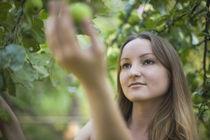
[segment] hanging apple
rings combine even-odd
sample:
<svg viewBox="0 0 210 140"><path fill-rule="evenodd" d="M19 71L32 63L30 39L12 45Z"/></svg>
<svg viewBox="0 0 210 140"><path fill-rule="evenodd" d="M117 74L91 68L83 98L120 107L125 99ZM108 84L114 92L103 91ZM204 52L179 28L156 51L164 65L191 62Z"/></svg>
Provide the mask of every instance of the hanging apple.
<svg viewBox="0 0 210 140"><path fill-rule="evenodd" d="M91 19L93 16L92 10L91 9L88 5L83 3L77 2L78 3L74 3L70 5L69 4L69 8L70 14L71 14L75 24L77 25L80 24L83 19L88 18L86 19Z"/></svg>
<svg viewBox="0 0 210 140"><path fill-rule="evenodd" d="M26 11L30 14L38 14L41 9L43 6L42 0L28 0L26 1L24 6Z"/></svg>

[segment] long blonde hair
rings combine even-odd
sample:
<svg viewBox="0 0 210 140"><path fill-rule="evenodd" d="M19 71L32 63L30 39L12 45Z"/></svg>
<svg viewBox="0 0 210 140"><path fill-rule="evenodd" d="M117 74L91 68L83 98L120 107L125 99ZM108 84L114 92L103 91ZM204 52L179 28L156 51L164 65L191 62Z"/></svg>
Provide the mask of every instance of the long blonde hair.
<svg viewBox="0 0 210 140"><path fill-rule="evenodd" d="M187 82L184 73L179 57L174 49L170 43L160 37L155 35L148 32L142 32L141 34L134 36L130 38L122 45L118 62L117 84L118 88L118 101L120 109L125 120L128 121L131 115L132 109L132 102L127 99L124 94L121 86L119 78L120 72L120 66L119 62L124 46L129 42L137 38L147 39L151 42L152 46L152 50L154 54L163 66L169 71L170 79L170 84L169 89L165 96L165 98L148 129L149 135L149 140L198 140L197 130L196 123L193 111L191 97Z"/></svg>

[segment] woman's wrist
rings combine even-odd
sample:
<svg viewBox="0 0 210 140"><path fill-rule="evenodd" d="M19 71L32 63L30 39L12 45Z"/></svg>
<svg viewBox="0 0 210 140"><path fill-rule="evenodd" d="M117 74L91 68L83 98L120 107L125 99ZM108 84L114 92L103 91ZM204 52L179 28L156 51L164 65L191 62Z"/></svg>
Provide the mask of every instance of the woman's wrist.
<svg viewBox="0 0 210 140"><path fill-rule="evenodd" d="M97 77L94 77L86 79L80 80L81 84L84 88L86 90L91 90L100 89L100 87L108 87L108 80L106 76L105 75L101 75Z"/></svg>

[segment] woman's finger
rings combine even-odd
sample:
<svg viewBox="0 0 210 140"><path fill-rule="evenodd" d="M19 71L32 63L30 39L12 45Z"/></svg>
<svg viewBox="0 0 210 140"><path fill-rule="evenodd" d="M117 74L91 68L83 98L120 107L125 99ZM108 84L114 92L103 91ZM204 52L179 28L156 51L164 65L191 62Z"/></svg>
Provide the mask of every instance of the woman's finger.
<svg viewBox="0 0 210 140"><path fill-rule="evenodd" d="M58 10L57 12L58 9L56 5L56 2L54 1L50 1L48 5L49 9L50 16L52 17L57 16Z"/></svg>
<svg viewBox="0 0 210 140"><path fill-rule="evenodd" d="M61 59L62 55L62 54L59 48L60 45L57 38L56 27L57 11L58 10L56 6L56 4L53 0L52 2L50 2L49 6L50 12L50 16L48 20L47 20L45 24L45 28L46 38L50 48L51 49L53 54L58 61Z"/></svg>
<svg viewBox="0 0 210 140"><path fill-rule="evenodd" d="M62 46L64 53L70 53L70 51L74 51L77 50L79 45L78 44L76 37L75 29L73 23L73 22L69 13L68 7L66 3L64 2L60 2L58 6L59 6L59 17L57 29L58 37L59 41Z"/></svg>
<svg viewBox="0 0 210 140"><path fill-rule="evenodd" d="M92 44L93 44L93 50L97 52L102 52L103 54L105 50L104 45L100 39L96 31L93 26L93 25L89 19L84 19L82 22L82 26L85 33L90 36Z"/></svg>
<svg viewBox="0 0 210 140"><path fill-rule="evenodd" d="M55 31L54 24L53 20L54 21L51 17L50 19L48 19L45 25L46 38L49 46L53 54L58 61L58 59L60 60L62 55L60 51L57 46L60 46L56 36L55 33L56 33Z"/></svg>

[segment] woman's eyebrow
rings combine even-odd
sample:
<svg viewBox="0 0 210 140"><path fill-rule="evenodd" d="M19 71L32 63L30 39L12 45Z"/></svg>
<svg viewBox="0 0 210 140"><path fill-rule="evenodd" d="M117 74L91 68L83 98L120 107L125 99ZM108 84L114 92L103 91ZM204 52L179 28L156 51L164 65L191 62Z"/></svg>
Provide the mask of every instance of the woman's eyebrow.
<svg viewBox="0 0 210 140"><path fill-rule="evenodd" d="M141 55L138 57L143 57L147 55L153 55L153 53L145 53ZM120 59L120 61L125 60L129 60L129 58L125 57L124 57Z"/></svg>
<svg viewBox="0 0 210 140"><path fill-rule="evenodd" d="M138 57L143 57L147 55L153 55L153 53L146 53L141 55Z"/></svg>
<svg viewBox="0 0 210 140"><path fill-rule="evenodd" d="M124 60L128 60L130 58L121 58L120 61Z"/></svg>

